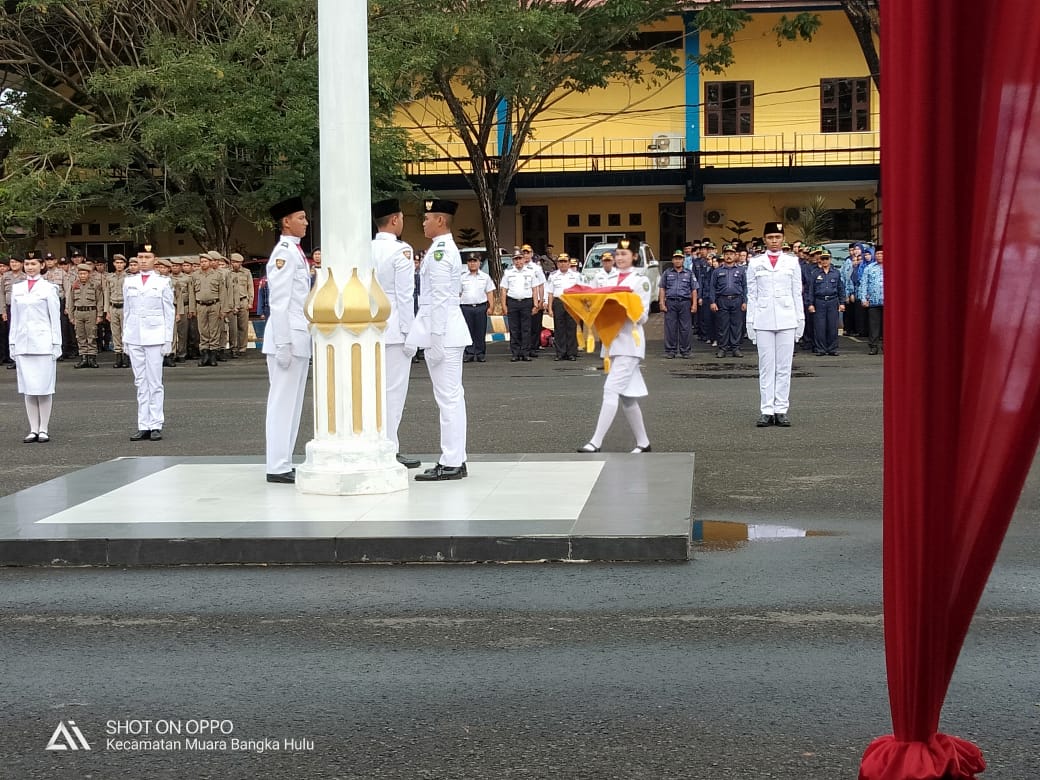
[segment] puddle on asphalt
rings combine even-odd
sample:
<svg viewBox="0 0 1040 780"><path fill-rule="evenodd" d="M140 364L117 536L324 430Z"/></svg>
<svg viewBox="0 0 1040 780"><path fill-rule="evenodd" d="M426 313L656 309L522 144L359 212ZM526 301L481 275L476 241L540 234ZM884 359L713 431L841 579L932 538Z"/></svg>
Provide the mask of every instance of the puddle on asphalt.
<svg viewBox="0 0 1040 780"><path fill-rule="evenodd" d="M751 524L727 521L717 521L697 520L693 522L692 539L699 550L733 550L742 548L751 542L826 536L837 536L836 532L814 529L806 529L783 525L755 523Z"/></svg>

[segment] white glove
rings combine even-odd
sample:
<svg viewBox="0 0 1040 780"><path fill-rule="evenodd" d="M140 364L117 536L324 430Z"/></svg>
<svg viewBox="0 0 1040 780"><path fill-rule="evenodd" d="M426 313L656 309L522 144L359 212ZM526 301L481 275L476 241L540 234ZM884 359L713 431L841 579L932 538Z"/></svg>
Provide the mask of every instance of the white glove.
<svg viewBox="0 0 1040 780"><path fill-rule="evenodd" d="M161 354L164 356L167 356L172 353L172 342L165 342L162 346Z"/></svg>
<svg viewBox="0 0 1040 780"><path fill-rule="evenodd" d="M404 353L410 361L417 353L417 347L404 344Z"/></svg>
<svg viewBox="0 0 1040 780"><path fill-rule="evenodd" d="M757 332L751 327L746 327L747 333L750 340L753 344L757 344Z"/></svg>
<svg viewBox="0 0 1040 780"><path fill-rule="evenodd" d="M61 357L62 351L62 346L59 344L55 345L52 345L52 349L51 356L52 354L52 359L56 360Z"/></svg>
<svg viewBox="0 0 1040 780"><path fill-rule="evenodd" d="M291 344L277 345L275 357L277 365L283 369L287 369L291 364L292 359Z"/></svg>
<svg viewBox="0 0 1040 780"><path fill-rule="evenodd" d="M801 339L804 331L805 323L801 322L796 329L796 336L795 341Z"/></svg>

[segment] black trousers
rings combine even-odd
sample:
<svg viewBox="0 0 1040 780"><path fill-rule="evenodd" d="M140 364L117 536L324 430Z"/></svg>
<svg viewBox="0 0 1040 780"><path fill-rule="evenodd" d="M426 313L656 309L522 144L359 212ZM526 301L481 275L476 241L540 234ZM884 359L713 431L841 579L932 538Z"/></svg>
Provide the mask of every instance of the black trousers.
<svg viewBox="0 0 1040 780"><path fill-rule="evenodd" d="M866 308L859 306L866 313L868 328L868 343L871 348L876 348L883 340L883 305L881 306L871 306Z"/></svg>
<svg viewBox="0 0 1040 780"><path fill-rule="evenodd" d="M517 299L507 297L507 308L510 338L510 350L513 357L522 357L529 356L532 350L531 335L531 323L533 302L533 298Z"/></svg>
<svg viewBox="0 0 1040 780"><path fill-rule="evenodd" d="M815 313L812 320L813 330L813 347L815 352L820 353L838 352L838 319L839 315L838 308L840 301L836 297L830 300L817 299L815 303ZM806 327L810 325L807 320Z"/></svg>
<svg viewBox="0 0 1040 780"><path fill-rule="evenodd" d="M556 355L559 358L577 357L577 324L567 311L562 301L557 298L553 300L554 336Z"/></svg>
<svg viewBox="0 0 1040 780"><path fill-rule="evenodd" d="M6 307L7 320L0 318L0 362L7 363L10 359L9 345L10 323L10 306Z"/></svg>
<svg viewBox="0 0 1040 780"><path fill-rule="evenodd" d="M486 302L481 304L461 304L461 311L466 322L473 343L463 351L466 356L484 356L486 351L486 339L488 315L488 307Z"/></svg>
<svg viewBox="0 0 1040 780"><path fill-rule="evenodd" d="M853 306L854 311L853 318L853 335L861 337L868 335L867 310L858 299Z"/></svg>
<svg viewBox="0 0 1040 780"><path fill-rule="evenodd" d="M727 351L734 351L740 347L744 328L745 314L741 308L743 302L740 295L718 296L715 302L718 308L716 315L718 348Z"/></svg>

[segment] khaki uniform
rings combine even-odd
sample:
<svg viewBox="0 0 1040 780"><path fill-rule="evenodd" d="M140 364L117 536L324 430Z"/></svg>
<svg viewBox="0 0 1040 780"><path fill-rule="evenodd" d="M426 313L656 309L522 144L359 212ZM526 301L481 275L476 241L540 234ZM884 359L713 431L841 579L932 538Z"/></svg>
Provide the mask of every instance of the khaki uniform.
<svg viewBox="0 0 1040 780"><path fill-rule="evenodd" d="M226 284L223 274L216 270L210 269L206 271L198 270L191 275L189 286L189 311L195 314L198 324L200 339L200 350L210 350L214 351L223 349L222 339L223 335L222 312L229 310Z"/></svg>
<svg viewBox="0 0 1040 780"><path fill-rule="evenodd" d="M124 352L122 340L123 328L123 285L126 275L125 271L106 274L104 278L103 289L105 294L104 309L111 326L113 349L118 355Z"/></svg>
<svg viewBox="0 0 1040 780"><path fill-rule="evenodd" d="M67 299L67 308L75 329L78 348L81 356L97 356L97 322L104 314L104 292L100 283L93 279L81 284L77 279L70 284Z"/></svg>
<svg viewBox="0 0 1040 780"><path fill-rule="evenodd" d="M254 299L254 290L252 274L244 268L229 271L228 275L231 309L229 317L230 333L230 345L233 350L239 353L244 353L248 346L249 314L252 308Z"/></svg>
<svg viewBox="0 0 1040 780"><path fill-rule="evenodd" d="M3 319L0 325L0 340L3 344L0 348L0 361L13 365L9 352L10 318L12 291L14 284L26 278L24 271L15 272L8 270L0 278L0 312L3 312Z"/></svg>
<svg viewBox="0 0 1040 780"><path fill-rule="evenodd" d="M182 360L186 357L188 345L189 321L189 286L190 282L189 275L183 273L171 276L171 284L173 289L176 319L175 323L173 349L176 358Z"/></svg>

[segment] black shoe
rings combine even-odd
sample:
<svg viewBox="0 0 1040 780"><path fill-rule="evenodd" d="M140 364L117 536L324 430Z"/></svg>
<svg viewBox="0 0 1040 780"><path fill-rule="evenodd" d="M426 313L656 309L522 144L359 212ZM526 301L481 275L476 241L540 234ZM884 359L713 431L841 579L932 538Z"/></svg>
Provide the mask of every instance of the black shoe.
<svg viewBox="0 0 1040 780"><path fill-rule="evenodd" d="M714 355L718 358L724 358L728 355L726 351L722 349L718 349Z"/></svg>
<svg viewBox="0 0 1040 780"><path fill-rule="evenodd" d="M415 481L436 481L457 480L468 476L467 468L465 463L458 467L452 467L444 466L438 463L436 466L421 473L416 475Z"/></svg>
<svg viewBox="0 0 1040 780"><path fill-rule="evenodd" d="M578 357L574 356L569 356L565 358L567 359L565 360L572 361L576 361Z"/></svg>
<svg viewBox="0 0 1040 780"><path fill-rule="evenodd" d="M756 427L768 427L774 425L774 415L762 414L756 423Z"/></svg>
<svg viewBox="0 0 1040 780"><path fill-rule="evenodd" d="M82 356L77 364L72 368L76 369L89 368L89 362L86 356Z"/></svg>
<svg viewBox="0 0 1040 780"><path fill-rule="evenodd" d="M163 356L163 361L162 365L169 368L176 367L173 357L169 355Z"/></svg>
<svg viewBox="0 0 1040 780"><path fill-rule="evenodd" d="M831 351L833 352L827 352L827 355L830 356L839 356L840 353L836 351Z"/></svg>
<svg viewBox="0 0 1040 780"><path fill-rule="evenodd" d="M486 362L486 357L483 355L479 355L475 357L476 361L476 362L480 362L482 363Z"/></svg>
<svg viewBox="0 0 1040 780"><path fill-rule="evenodd" d="M601 448L591 444L591 441L581 447L577 448L576 452L586 454L597 453L601 451Z"/></svg>
<svg viewBox="0 0 1040 780"><path fill-rule="evenodd" d="M868 353L870 355L877 355L878 353L878 348L876 347L870 347Z"/></svg>
<svg viewBox="0 0 1040 780"><path fill-rule="evenodd" d="M180 363L185 361L185 356L181 355L179 355L174 358L175 362Z"/></svg>
<svg viewBox="0 0 1040 780"><path fill-rule="evenodd" d="M146 440L150 438L151 431L147 430L138 430L135 434L131 435L130 440L133 441L141 441Z"/></svg>
<svg viewBox="0 0 1040 780"><path fill-rule="evenodd" d="M691 359L691 353L686 352L688 353L680 353L679 358L682 359L687 360Z"/></svg>
<svg viewBox="0 0 1040 780"><path fill-rule="evenodd" d="M466 363L473 362L474 360L474 356L470 355L468 355L464 357L463 362Z"/></svg>
<svg viewBox="0 0 1040 780"><path fill-rule="evenodd" d="M23 443L34 443L38 441L38 433L30 433L23 438Z"/></svg>
<svg viewBox="0 0 1040 780"><path fill-rule="evenodd" d="M159 441L163 439L161 430L151 430L149 433L149 441Z"/></svg>
<svg viewBox="0 0 1040 780"><path fill-rule="evenodd" d="M630 451L630 454L638 454L650 452L652 451L651 445L649 444L644 447L637 445L634 449Z"/></svg>
<svg viewBox="0 0 1040 780"><path fill-rule="evenodd" d="M673 353L665 353L664 357L667 359L673 359L677 356Z"/></svg>
<svg viewBox="0 0 1040 780"><path fill-rule="evenodd" d="M744 356L741 350L737 349L732 352L732 356L736 358L741 358Z"/></svg>
<svg viewBox="0 0 1040 780"><path fill-rule="evenodd" d="M823 352L814 350L813 353L816 356L823 356L826 354Z"/></svg>
<svg viewBox="0 0 1040 780"><path fill-rule="evenodd" d="M12 370L16 369L16 363L13 362L5 366L7 370Z"/></svg>
<svg viewBox="0 0 1040 780"><path fill-rule="evenodd" d="M50 438L47 432L41 431L38 435L37 441L40 443L46 443L50 441Z"/></svg>
<svg viewBox="0 0 1040 780"><path fill-rule="evenodd" d="M411 469L417 468L421 466L421 460L397 452L396 457L397 462L405 466L406 468Z"/></svg>
<svg viewBox="0 0 1040 780"><path fill-rule="evenodd" d="M213 355L213 365L215 365L219 362L226 362L227 358L225 350L215 350L210 353Z"/></svg>
<svg viewBox="0 0 1040 780"><path fill-rule="evenodd" d="M775 425L782 427L790 427L791 425L786 413L777 413L775 416Z"/></svg>
<svg viewBox="0 0 1040 780"><path fill-rule="evenodd" d="M524 362L529 362L531 361L531 357L529 356L523 356L519 359Z"/></svg>
<svg viewBox="0 0 1040 780"><path fill-rule="evenodd" d="M268 473L266 476L266 481L270 483L295 484L295 470L279 474L272 474Z"/></svg>
<svg viewBox="0 0 1040 780"><path fill-rule="evenodd" d="M95 369L99 368L96 355L92 355L94 356L89 356L89 367Z"/></svg>
<svg viewBox="0 0 1040 780"><path fill-rule="evenodd" d="M511 357L510 362L519 362L523 359L520 357L513 356L515 357Z"/></svg>
<svg viewBox="0 0 1040 780"><path fill-rule="evenodd" d="M122 353L117 353L115 363L113 364L113 368L118 369L122 367Z"/></svg>

